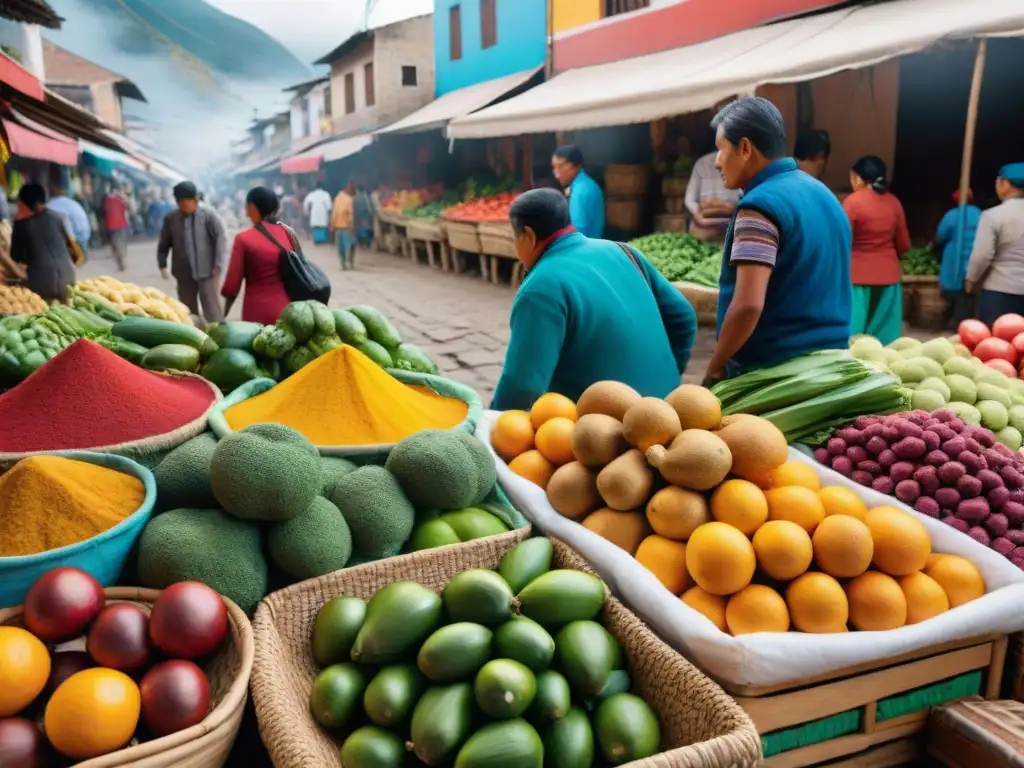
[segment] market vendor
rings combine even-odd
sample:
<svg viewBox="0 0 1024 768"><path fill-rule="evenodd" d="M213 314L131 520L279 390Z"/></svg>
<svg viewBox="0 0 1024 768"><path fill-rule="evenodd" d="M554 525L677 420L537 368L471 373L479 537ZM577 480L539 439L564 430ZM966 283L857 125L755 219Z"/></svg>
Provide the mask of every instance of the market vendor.
<svg viewBox="0 0 1024 768"><path fill-rule="evenodd" d="M572 224L579 233L591 238L603 238L605 223L605 206L603 190L583 168L583 155L578 147L570 145L556 149L552 159L553 174L565 190L565 195L568 199Z"/></svg>
<svg viewBox="0 0 1024 768"><path fill-rule="evenodd" d="M716 165L717 152L711 152L697 160L693 167L685 195L685 204L691 218L688 233L701 240L719 242L725 238L727 228L741 194L741 190L727 188Z"/></svg>
<svg viewBox="0 0 1024 768"><path fill-rule="evenodd" d="M978 304L978 317L989 326L1000 316L1009 313L1024 313L1024 162L1004 165L998 173L995 188L1001 204L981 213L966 276L965 288L970 294L980 289Z"/></svg>
<svg viewBox="0 0 1024 768"><path fill-rule="evenodd" d="M510 209L516 254L528 272L514 299L510 320L511 333L503 368L491 405L497 410L528 409L545 392L559 392L575 401L590 384L607 379L624 382L646 396L663 397L678 386L688 363L697 328L695 312L686 299L631 246L586 237L571 225L569 207L563 195L552 189L534 189L517 197Z"/></svg>
<svg viewBox="0 0 1024 768"><path fill-rule="evenodd" d="M707 384L744 371L776 364L815 350L848 347L852 293L850 274L850 225L835 195L822 183L799 170L795 159L786 156L786 137L783 116L772 103L762 98L743 98L724 107L713 119L718 149L716 164L728 189L743 192L724 246L717 323L717 342L704 380Z"/></svg>

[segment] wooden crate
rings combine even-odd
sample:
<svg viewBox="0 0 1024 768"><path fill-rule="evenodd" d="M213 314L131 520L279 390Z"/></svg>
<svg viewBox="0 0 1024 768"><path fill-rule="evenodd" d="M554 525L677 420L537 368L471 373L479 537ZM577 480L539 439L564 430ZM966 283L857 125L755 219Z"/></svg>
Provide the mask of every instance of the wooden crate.
<svg viewBox="0 0 1024 768"><path fill-rule="evenodd" d="M987 768L1019 768L1024 761L1024 703L1011 700L985 701L978 696L934 709L930 715L927 737L927 753L939 763L954 768L973 768L978 765Z"/></svg>
<svg viewBox="0 0 1024 768"><path fill-rule="evenodd" d="M432 267L438 267L446 272L451 270L451 257L448 243L440 221L434 220L410 219L406 227L406 235L409 246L409 255L412 260L416 261L421 250L425 253L427 264Z"/></svg>
<svg viewBox="0 0 1024 768"><path fill-rule="evenodd" d="M1007 649L1006 635L991 635L963 641L946 643L878 663L860 665L806 681L775 687L743 687L720 682L753 720L766 746L784 732L799 746L774 754L766 751L765 768L798 768L826 763L830 766L883 768L912 763L924 753L923 739L930 707L886 718L885 709L894 707L904 694L955 679L958 685L950 684L950 701L979 693L988 699L998 699ZM839 735L812 743L799 730L826 732L830 729ZM973 685L976 676L978 690L956 690Z"/></svg>
<svg viewBox="0 0 1024 768"><path fill-rule="evenodd" d="M947 306L936 279L932 278L930 282L916 282L915 287L916 298L914 314L911 316L913 324L931 330L941 330L944 326L947 313Z"/></svg>
<svg viewBox="0 0 1024 768"><path fill-rule="evenodd" d="M609 227L634 232L639 230L642 213L642 198L627 198L607 197L606 202L606 222Z"/></svg>
<svg viewBox="0 0 1024 768"><path fill-rule="evenodd" d="M685 197L666 197L664 200L664 210L666 214L680 215L686 213Z"/></svg>
<svg viewBox="0 0 1024 768"><path fill-rule="evenodd" d="M690 176L685 177L665 177L662 181L662 195L667 198L672 197L684 197L690 178Z"/></svg>
<svg viewBox="0 0 1024 768"><path fill-rule="evenodd" d="M646 194L650 172L649 166L641 165L609 165L605 167L604 178L605 192L607 196L616 197L642 196Z"/></svg>

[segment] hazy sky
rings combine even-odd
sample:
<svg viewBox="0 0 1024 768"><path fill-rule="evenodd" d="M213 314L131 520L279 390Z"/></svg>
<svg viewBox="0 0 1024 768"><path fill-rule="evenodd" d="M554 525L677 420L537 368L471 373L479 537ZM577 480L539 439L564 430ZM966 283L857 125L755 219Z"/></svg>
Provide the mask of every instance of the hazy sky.
<svg viewBox="0 0 1024 768"><path fill-rule="evenodd" d="M254 24L278 39L306 63L310 63L331 50L364 25L367 0L207 0L211 5ZM371 0L373 7L369 20L371 28L429 12L433 10L433 0Z"/></svg>

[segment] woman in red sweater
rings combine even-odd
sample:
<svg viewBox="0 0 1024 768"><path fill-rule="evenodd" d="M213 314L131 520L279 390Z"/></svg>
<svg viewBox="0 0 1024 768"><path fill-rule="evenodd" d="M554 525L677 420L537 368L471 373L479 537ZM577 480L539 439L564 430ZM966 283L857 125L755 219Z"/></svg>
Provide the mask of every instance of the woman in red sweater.
<svg viewBox="0 0 1024 768"><path fill-rule="evenodd" d="M254 227L236 234L221 294L226 298L225 317L229 312L245 282L242 320L272 325L290 300L286 291L281 268L282 247L297 249L297 237L293 230L278 222L275 217L279 207L277 195L265 186L251 189L246 198L246 212Z"/></svg>
<svg viewBox="0 0 1024 768"><path fill-rule="evenodd" d="M854 191L842 202L852 228L851 268L853 287L853 303L850 335L870 334L886 345L902 336L902 295L900 258L911 246L904 210L899 200L889 192L885 162L876 156L864 156L855 163L850 173L851 185Z"/></svg>

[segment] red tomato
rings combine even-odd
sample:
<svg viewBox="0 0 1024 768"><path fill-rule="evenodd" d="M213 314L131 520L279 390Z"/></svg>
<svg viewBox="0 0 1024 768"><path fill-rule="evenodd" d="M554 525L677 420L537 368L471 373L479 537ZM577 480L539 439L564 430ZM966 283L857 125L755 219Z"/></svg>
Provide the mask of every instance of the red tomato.
<svg viewBox="0 0 1024 768"><path fill-rule="evenodd" d="M1014 338L1011 343L1018 354L1018 360L1024 355L1024 333L1020 333Z"/></svg>
<svg viewBox="0 0 1024 768"><path fill-rule="evenodd" d="M990 337L979 342L973 351L975 357L985 362L994 359L1002 359L1009 362L1011 365L1015 365L1017 361L1017 353L1013 346L1010 342L994 337Z"/></svg>
<svg viewBox="0 0 1024 768"><path fill-rule="evenodd" d="M1024 316L1014 313L1009 313L998 318L994 323L992 329L993 336L1007 341L1011 341L1017 336L1024 332Z"/></svg>
<svg viewBox="0 0 1024 768"><path fill-rule="evenodd" d="M975 319L969 319L961 322L958 328L958 334L963 344L972 350L978 343L992 335L988 327L980 321Z"/></svg>
<svg viewBox="0 0 1024 768"><path fill-rule="evenodd" d="M985 362L985 365L999 371L1010 378L1017 378L1017 374L1016 369L1013 364L1006 360L1001 358L993 358Z"/></svg>

